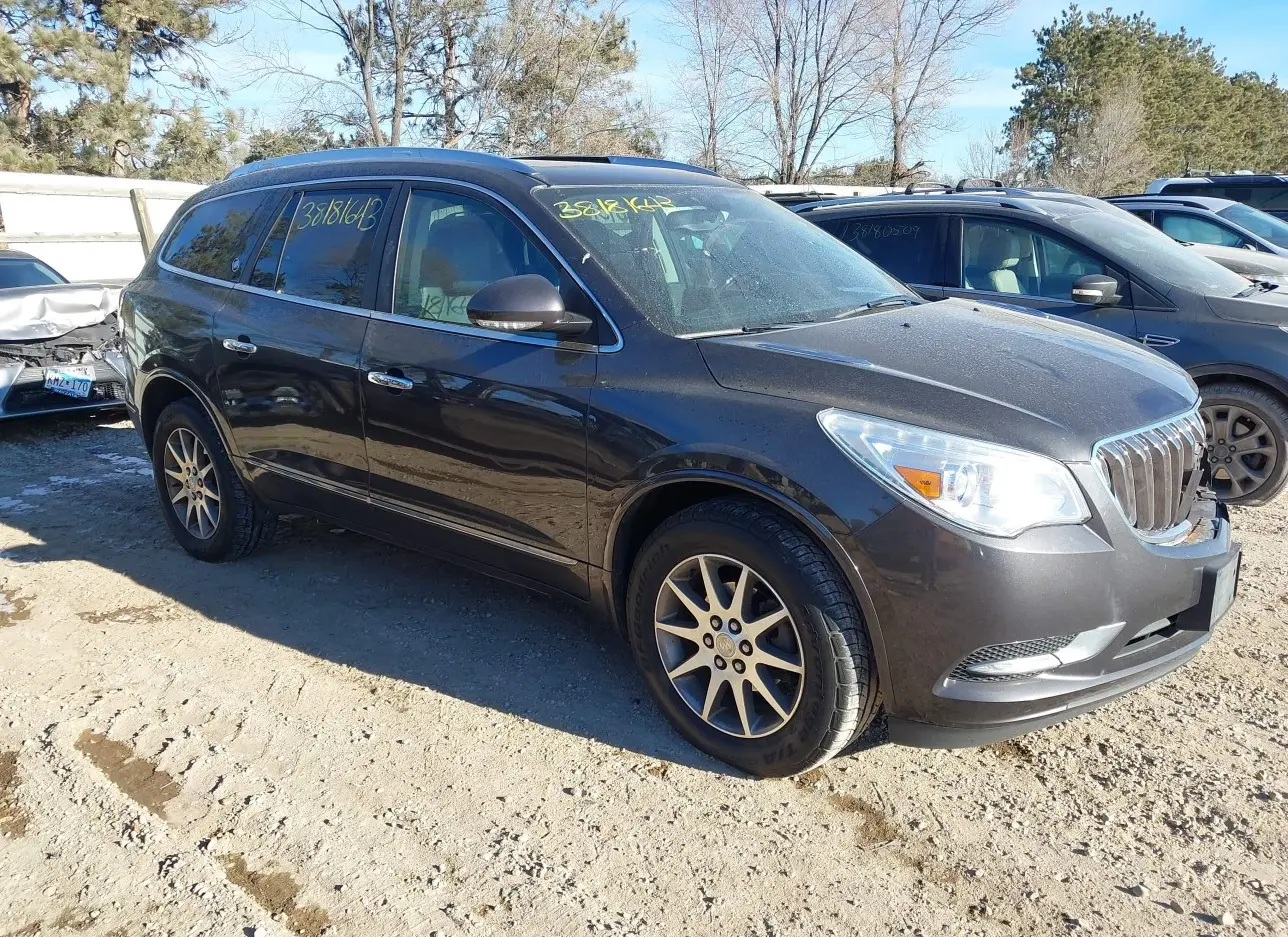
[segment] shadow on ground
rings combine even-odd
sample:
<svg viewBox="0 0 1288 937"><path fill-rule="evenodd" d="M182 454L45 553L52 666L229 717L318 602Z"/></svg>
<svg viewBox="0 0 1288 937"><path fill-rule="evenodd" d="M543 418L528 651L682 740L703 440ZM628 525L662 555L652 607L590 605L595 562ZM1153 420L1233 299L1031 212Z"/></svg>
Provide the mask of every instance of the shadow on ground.
<svg viewBox="0 0 1288 937"><path fill-rule="evenodd" d="M175 544L163 522L141 444L131 427L117 416L71 416L0 425L0 522L27 533L33 542L0 553L15 564L80 559L114 571L219 623L370 674L391 677L644 755L720 773L733 773L685 743L654 708L621 639L577 608L443 562L306 519L284 518L274 545L236 563L208 564L192 559ZM110 596L95 596L83 603L108 612L116 604Z"/></svg>

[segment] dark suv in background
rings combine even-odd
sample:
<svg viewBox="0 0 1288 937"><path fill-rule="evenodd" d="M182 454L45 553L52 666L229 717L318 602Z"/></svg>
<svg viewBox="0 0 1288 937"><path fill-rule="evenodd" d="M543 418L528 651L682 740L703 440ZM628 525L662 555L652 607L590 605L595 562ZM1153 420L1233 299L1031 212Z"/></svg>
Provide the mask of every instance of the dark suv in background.
<svg viewBox="0 0 1288 937"><path fill-rule="evenodd" d="M591 606L624 631L652 696L683 734L701 749L757 775L799 773L851 746L883 702L895 742L960 746L1008 737L1083 712L1179 666L1196 653L1234 598L1239 560L1223 507L1200 488L1202 435L1196 388L1180 368L1136 345L1065 322L975 303L925 303L861 256L762 196L694 167L628 158L508 158L448 150L376 149L313 154L252 164L193 197L178 213L123 301L130 407L153 464L160 508L177 541L193 556L214 562L243 556L270 535L277 512L303 512Z"/></svg>
<svg viewBox="0 0 1288 937"><path fill-rule="evenodd" d="M1288 219L1288 175L1275 174L1235 173L1224 175L1192 176L1155 179L1146 186L1146 194L1214 197L1237 201L1277 216Z"/></svg>
<svg viewBox="0 0 1288 937"><path fill-rule="evenodd" d="M794 209L930 299L954 297L1019 306L1115 332L1161 352L1186 369L1202 390L1207 459L1218 495L1234 504L1260 504L1275 497L1288 481L1288 290L1269 283L1253 283L1173 240L1122 209L1097 199L1052 190L958 188L931 192L839 200L802 205Z"/></svg>

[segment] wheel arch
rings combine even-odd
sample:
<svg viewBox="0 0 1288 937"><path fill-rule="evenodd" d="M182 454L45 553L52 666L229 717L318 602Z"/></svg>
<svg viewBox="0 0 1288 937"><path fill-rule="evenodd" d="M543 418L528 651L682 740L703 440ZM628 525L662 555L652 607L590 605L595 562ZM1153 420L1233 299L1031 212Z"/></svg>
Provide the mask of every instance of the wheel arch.
<svg viewBox="0 0 1288 937"><path fill-rule="evenodd" d="M861 612L873 650L883 691L888 693L888 668L885 646L873 598L854 561L832 531L808 508L774 487L758 480L714 469L680 469L649 477L635 486L620 503L610 524L604 552L604 602L609 619L624 635L625 625L626 592L633 559L649 534L665 519L693 504L721 497L742 496L765 503L784 513L806 530L834 561L849 585Z"/></svg>
<svg viewBox="0 0 1288 937"><path fill-rule="evenodd" d="M1210 364L1189 369L1189 373L1201 391L1206 386L1227 381L1250 384L1273 392L1288 405L1288 380L1270 371L1250 365L1234 364Z"/></svg>
<svg viewBox="0 0 1288 937"><path fill-rule="evenodd" d="M139 404L138 411L139 431L149 452L151 452L157 420L166 407L177 400L187 398L195 399L203 408L215 426L227 451L235 455L236 451L231 444L231 436L221 414L195 382L185 375L169 367L158 367L148 372L138 395Z"/></svg>

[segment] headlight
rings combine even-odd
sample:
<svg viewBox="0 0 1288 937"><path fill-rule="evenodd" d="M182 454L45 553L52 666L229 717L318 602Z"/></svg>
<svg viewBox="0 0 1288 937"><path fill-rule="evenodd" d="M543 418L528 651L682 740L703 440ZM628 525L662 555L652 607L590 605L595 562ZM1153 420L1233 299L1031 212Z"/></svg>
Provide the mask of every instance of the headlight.
<svg viewBox="0 0 1288 937"><path fill-rule="evenodd" d="M1032 527L1080 523L1091 517L1085 500L1069 469L1061 462L1029 452L831 408L818 414L819 423L832 440L853 460L891 488L962 526L986 534L1011 538Z"/></svg>

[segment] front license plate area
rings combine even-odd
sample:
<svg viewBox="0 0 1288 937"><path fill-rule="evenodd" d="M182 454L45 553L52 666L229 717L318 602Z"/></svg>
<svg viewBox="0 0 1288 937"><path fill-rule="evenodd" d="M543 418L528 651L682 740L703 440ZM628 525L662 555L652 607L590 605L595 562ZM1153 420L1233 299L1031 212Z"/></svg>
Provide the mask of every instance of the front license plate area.
<svg viewBox="0 0 1288 937"><path fill-rule="evenodd" d="M1241 552L1229 562L1215 572L1212 594L1212 602L1209 620L1209 627L1214 627L1221 618L1229 611L1236 597L1241 561Z"/></svg>
<svg viewBox="0 0 1288 937"><path fill-rule="evenodd" d="M45 389L73 398L84 399L89 397L92 389L94 373L92 367L72 367L48 368L45 371L44 385Z"/></svg>
<svg viewBox="0 0 1288 937"><path fill-rule="evenodd" d="M1195 631L1211 631L1230 609L1236 599L1241 562L1241 552L1236 548L1236 552L1219 565L1213 565L1203 569L1200 600L1197 604L1181 613L1175 622L1180 629Z"/></svg>

